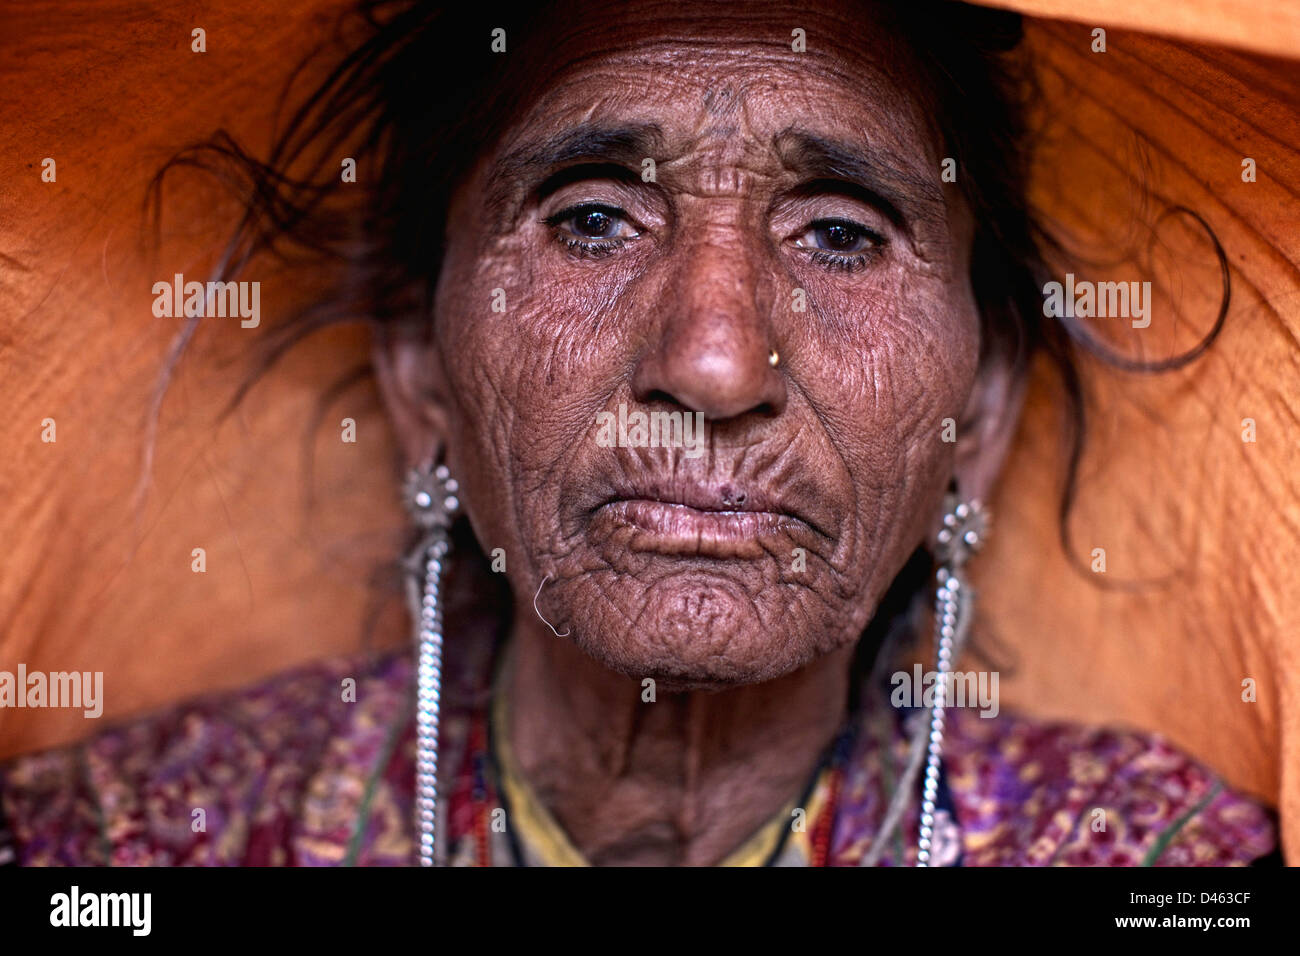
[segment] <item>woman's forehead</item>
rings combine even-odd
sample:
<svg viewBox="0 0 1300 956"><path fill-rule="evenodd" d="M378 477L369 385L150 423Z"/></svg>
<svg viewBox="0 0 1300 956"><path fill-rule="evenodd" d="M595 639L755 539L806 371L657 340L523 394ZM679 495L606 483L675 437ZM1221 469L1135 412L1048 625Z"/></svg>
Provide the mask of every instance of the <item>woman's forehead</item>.
<svg viewBox="0 0 1300 956"><path fill-rule="evenodd" d="M564 25L545 38L529 37L527 43L546 43L546 55L530 58L539 77L534 100L522 106L495 151L500 174L514 175L513 165L563 162L565 154L600 141L601 149L632 166L647 156L664 163L699 161L740 170L785 167L819 150L827 156L893 173L900 183L933 184L937 149L917 96L916 76L896 39L866 5L820 4L796 10L784 4L635 3L557 20Z"/></svg>
<svg viewBox="0 0 1300 956"><path fill-rule="evenodd" d="M886 105L894 116L911 106L916 79L902 46L871 4L817 3L800 8L774 3L725 4L701 2L667 4L636 1L612 7L581 4L582 14L557 18L545 35L525 41L545 45L545 55L529 54L538 76L542 120L556 113L624 113L628 119L655 111L670 110L674 121L692 132L743 122L760 127L773 111L786 113L780 126L790 125L792 110L824 116L828 122L859 126L864 114L879 113Z"/></svg>
<svg viewBox="0 0 1300 956"><path fill-rule="evenodd" d="M547 32L555 49L567 48L579 55L646 46L657 41L744 47L782 46L791 51L797 33L805 39L806 52L833 55L860 51L862 42L880 41L888 35L893 18L887 5L873 0L816 0L799 4L769 0L745 0L739 3L720 0L629 0L612 5L585 0L561 0L554 15L547 18Z"/></svg>

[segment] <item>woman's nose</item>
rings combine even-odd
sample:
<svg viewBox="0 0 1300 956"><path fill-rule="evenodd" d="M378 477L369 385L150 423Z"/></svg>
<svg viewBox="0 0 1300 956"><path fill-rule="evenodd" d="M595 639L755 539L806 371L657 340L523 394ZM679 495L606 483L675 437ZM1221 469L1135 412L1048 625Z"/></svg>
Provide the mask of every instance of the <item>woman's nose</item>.
<svg viewBox="0 0 1300 956"><path fill-rule="evenodd" d="M634 372L633 388L638 401L667 398L693 412L702 412L708 420L724 420L752 413L774 415L783 411L787 398L785 375L772 361L773 350L779 350L768 311L762 307L758 280L757 250L745 250L740 243L718 242L697 245L677 268L662 297L665 311L658 327L656 339Z"/></svg>

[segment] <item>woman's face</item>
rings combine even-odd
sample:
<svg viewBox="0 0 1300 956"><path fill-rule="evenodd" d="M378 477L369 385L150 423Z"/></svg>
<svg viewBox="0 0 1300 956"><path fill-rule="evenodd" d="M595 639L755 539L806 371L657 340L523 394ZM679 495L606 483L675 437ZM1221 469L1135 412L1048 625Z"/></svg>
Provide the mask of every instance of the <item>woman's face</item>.
<svg viewBox="0 0 1300 956"><path fill-rule="evenodd" d="M587 12L560 20L535 86L521 95L516 120L457 193L447 228L448 247L436 299L435 394L450 463L483 550L504 549L519 615L532 616L533 595L546 618L595 658L634 678L652 677L675 686L721 686L773 679L858 638L892 579L932 527L954 467L954 443L944 441L944 419L962 421L976 384L980 329L967 271L971 224L954 186L941 182L942 155L916 95L917 74L887 28L864 17L860 5L797 10L753 4L632 3L601 17ZM652 448L634 413L672 413L657 425L703 423L703 435L668 433ZM806 51L794 50L796 28L806 35Z"/></svg>

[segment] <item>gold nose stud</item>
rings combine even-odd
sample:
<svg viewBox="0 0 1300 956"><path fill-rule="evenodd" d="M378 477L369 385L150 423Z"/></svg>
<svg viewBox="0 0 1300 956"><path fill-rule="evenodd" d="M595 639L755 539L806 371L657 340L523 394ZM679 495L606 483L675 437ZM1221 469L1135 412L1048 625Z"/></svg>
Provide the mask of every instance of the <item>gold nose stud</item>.
<svg viewBox="0 0 1300 956"><path fill-rule="evenodd" d="M778 351L774 348L770 350L768 360L770 366L774 368L778 366L780 361L780 357Z"/></svg>

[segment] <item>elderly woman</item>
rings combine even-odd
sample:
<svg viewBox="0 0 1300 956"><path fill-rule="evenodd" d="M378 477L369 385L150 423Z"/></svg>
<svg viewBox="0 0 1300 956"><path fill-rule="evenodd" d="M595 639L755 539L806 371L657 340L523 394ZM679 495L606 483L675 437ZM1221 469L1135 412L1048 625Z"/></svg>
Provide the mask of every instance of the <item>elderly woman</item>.
<svg viewBox="0 0 1300 956"><path fill-rule="evenodd" d="M113 730L72 749L19 758L2 771L0 800L20 863L174 864L745 865L1247 864L1275 845L1271 816L1155 737L1032 722L997 709L995 675L951 676L974 613L965 566L989 531L984 509L1016 424L1028 359L1046 351L1078 399L1070 351L1088 340L1077 320L1044 316L1038 234L1025 208L1015 18L936 3L673 4L541 4L529 19L492 23L416 5L368 9L371 34L311 98L265 164L219 138L181 161L226 164L251 176L249 216L229 247L230 273L272 244L295 240L343 259L337 290L320 308L373 322L375 372L409 470L403 486L415 531L405 565L415 638L412 652L329 663ZM357 185L339 184L339 156L357 158Z"/></svg>

